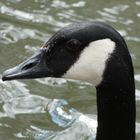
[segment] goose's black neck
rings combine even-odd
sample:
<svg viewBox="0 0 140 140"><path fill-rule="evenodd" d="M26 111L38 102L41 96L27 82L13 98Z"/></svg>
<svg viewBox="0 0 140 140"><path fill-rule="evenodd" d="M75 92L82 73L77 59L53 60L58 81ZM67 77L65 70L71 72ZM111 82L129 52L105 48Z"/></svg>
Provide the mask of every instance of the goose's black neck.
<svg viewBox="0 0 140 140"><path fill-rule="evenodd" d="M114 65L116 60L116 58L118 62L118 57L113 56L113 57L109 64L108 63L108 68L110 65L113 69L106 69L105 73L104 74L104 79L100 85L96 87L97 91L97 107L98 115L97 113L98 118L98 122L97 135L96 140L135 140L135 89L134 78L133 69L130 57L130 62L126 63L124 63L124 59L120 58L119 59L118 65Z"/></svg>
<svg viewBox="0 0 140 140"><path fill-rule="evenodd" d="M97 140L135 140L135 114L134 95L128 95L129 93L123 89L119 89L117 90L113 89L111 90L102 88L98 88L100 89L97 89L98 94L97 92L98 119ZM119 96L112 96L112 93L119 94Z"/></svg>

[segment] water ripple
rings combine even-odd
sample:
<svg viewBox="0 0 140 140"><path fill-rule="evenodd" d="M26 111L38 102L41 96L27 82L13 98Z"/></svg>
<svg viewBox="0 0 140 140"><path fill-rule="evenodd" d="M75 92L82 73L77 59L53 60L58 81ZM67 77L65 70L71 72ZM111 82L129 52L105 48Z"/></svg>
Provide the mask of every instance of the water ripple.
<svg viewBox="0 0 140 140"><path fill-rule="evenodd" d="M55 86L53 85L57 86L61 86L67 83L67 80L66 79L54 78L45 78L41 79L35 79L36 81L42 84L48 85L51 86Z"/></svg>
<svg viewBox="0 0 140 140"><path fill-rule="evenodd" d="M16 27L14 25L7 23L3 23L5 22L1 23L0 24L0 42L4 44L9 44L17 42L20 40L25 39L37 39L41 41L42 41L46 40L47 36L45 33L39 32L41 31L26 28Z"/></svg>
<svg viewBox="0 0 140 140"><path fill-rule="evenodd" d="M1 92L0 97L0 103L6 102L5 103L10 100L17 97L21 97L24 96L29 95L29 90L27 89L25 84L18 81L7 82L3 82L0 78L0 94Z"/></svg>
<svg viewBox="0 0 140 140"><path fill-rule="evenodd" d="M129 7L128 5L119 5L115 6L111 8L105 8L101 11L102 10L99 10L96 12L102 16L102 20L104 21L117 22L127 25L134 23L135 22L131 19L127 19L123 17L120 16L122 13L126 11Z"/></svg>
<svg viewBox="0 0 140 140"><path fill-rule="evenodd" d="M78 115L76 115L76 110L72 109L68 109L67 107L67 110L68 112L65 111L65 106L68 105L68 101L67 103L66 100L62 100L54 99L53 102L52 101L49 105L48 103L48 109L54 123L55 123L59 126L64 127L68 127L75 119L76 121L76 119Z"/></svg>
<svg viewBox="0 0 140 140"><path fill-rule="evenodd" d="M117 5L119 6L115 6L111 8L104 8L104 11L111 14L118 15L122 12L123 12L129 8L129 6L127 5Z"/></svg>
<svg viewBox="0 0 140 140"><path fill-rule="evenodd" d="M58 0L54 0L51 5L52 7L63 8L69 8L70 7L66 2Z"/></svg>
<svg viewBox="0 0 140 140"><path fill-rule="evenodd" d="M140 37L128 36L126 36L125 39L129 41L140 42Z"/></svg>
<svg viewBox="0 0 140 140"><path fill-rule="evenodd" d="M27 129L26 134L21 133L23 132L18 132L14 134L15 137L20 138L24 138L29 136L33 137L38 140L42 140L46 139L47 140L51 139L55 140L66 139L72 138L74 140L78 139L89 138L93 137L93 131L95 135L96 122L94 119L90 119L90 117L84 115L72 108L68 107L68 103L66 100L62 99L50 99L43 97L35 95L31 95L26 87L26 85L22 83L15 80L16 81L8 82L2 82L0 79L0 86L1 84L0 90L4 90L6 91L1 91L1 100L4 104L2 105L3 109L3 114L2 111L0 117L6 117L15 118L17 114L28 114L45 113L49 113L51 117L51 120L60 127L66 128L65 129L61 131L48 130L38 129L40 128L34 126L30 126L30 129ZM92 124L91 126L91 122L93 122Z"/></svg>
<svg viewBox="0 0 140 140"><path fill-rule="evenodd" d="M136 89L135 92L136 96L136 100L140 100L140 90Z"/></svg>
<svg viewBox="0 0 140 140"><path fill-rule="evenodd" d="M83 1L76 2L71 4L67 4L65 1L55 0L54 0L51 5L53 7L61 9L73 7L77 7L75 8L80 7L84 7L85 6L85 2Z"/></svg>
<svg viewBox="0 0 140 140"><path fill-rule="evenodd" d="M136 5L140 6L140 1L136 1Z"/></svg>
<svg viewBox="0 0 140 140"><path fill-rule="evenodd" d="M50 99L44 98L40 96L34 95L27 95L29 96L25 95L27 96L14 98L6 102L3 106L3 108L6 114L10 117L14 118L16 114L30 114L41 113L45 113L45 110L44 110L48 103L49 101L50 103Z"/></svg>
<svg viewBox="0 0 140 140"><path fill-rule="evenodd" d="M139 82L140 82L140 74L136 74L135 76L135 80Z"/></svg>
<svg viewBox="0 0 140 140"><path fill-rule="evenodd" d="M38 127L33 125L29 126L29 127L31 127L26 129L26 133L20 132L15 133L14 136L18 138L26 138L31 137L37 140L65 140L65 139L69 140L73 139L74 140L81 140L85 139L92 140L95 138L96 130L97 125L96 116L92 115L87 115L83 114L72 108L68 106L68 102L66 100L62 99L50 99L43 97L35 95L31 95L26 87L26 85L22 83L17 81L9 82L2 82L0 79L0 85L2 85L0 89L0 90L4 89L2 87L6 90L1 92L4 94L8 94L9 98L1 96L1 101L4 102L3 107L4 113L5 111L6 116L0 116L3 117L10 117L15 118L17 114L31 114L42 113L46 113L48 112L51 117L52 122L56 124L59 127L65 128L61 130L49 130L41 129ZM137 123L137 128L136 130L138 134L139 132L139 123ZM9 124L5 124L7 128L7 125L9 128ZM16 88L15 89L15 91L12 89ZM14 95L15 92L17 93ZM62 82L59 83L62 84ZM13 93L10 92L13 91ZM137 90L136 93L138 93Z"/></svg>
<svg viewBox="0 0 140 140"><path fill-rule="evenodd" d="M67 112L64 108L68 103L64 100L56 99L49 103L52 105L48 105L49 112L52 118L52 120L60 126L63 127L65 127L65 129L60 131L56 131L50 130L51 131L41 129L37 127L33 126L30 127L30 129L27 129L27 135L30 135L34 137L35 139L40 140L61 140L65 139L70 140L81 140L86 139L88 138L89 140L93 138L93 137L95 138L97 124L95 116L92 117L92 118L81 113L73 109L68 109Z"/></svg>
<svg viewBox="0 0 140 140"><path fill-rule="evenodd" d="M96 116L83 114L74 109L70 107L69 103L61 97L64 97L60 95L60 99L49 99L46 97L35 95L30 91L25 83L16 80L11 82L2 82L0 79L0 109L1 107L0 116L1 121L0 124L1 134L4 133L2 137L7 135L11 133L12 138L8 136L7 137L12 139L24 139L49 140L81 140L85 139L92 140L95 138L96 130L97 125ZM73 1L55 0L46 2L46 0L33 0L32 3L27 0L24 1L20 0L2 0L0 3L0 14L1 18L0 27L0 44L6 44L19 43L19 41L24 40L30 40L30 42L34 40L44 41L52 35L44 33L44 31L48 32L57 30L63 27L72 22L84 20L93 20L95 18L101 21L106 22L111 22L111 24L117 23L119 32L125 37L125 39L133 43L140 42L140 38L134 31L134 26L137 27L135 19L130 15L133 14L137 17L136 21L140 16L139 11L131 10L131 3L114 5L115 6L109 7L99 6L98 10L93 8L91 2L85 1ZM50 86L48 91L52 94L52 87L58 91L57 87L63 87L71 85L67 80L63 79L57 79L46 78L42 79L37 79L33 82L38 82L39 88L36 92L43 87ZM26 44L25 47L26 51L33 53L39 48L37 47ZM87 88L85 83L77 81L73 84L80 89ZM137 103L139 103L140 97L140 90L136 88L136 97ZM136 122L136 133L140 133L140 124ZM139 73L134 77L138 85L140 81ZM22 126L14 126L16 122L20 122ZM134 2L137 7L136 8L140 5L139 1ZM92 101L88 107L91 105L96 106ZM84 95L80 100L86 100ZM122 29L122 23L126 27ZM79 103L76 102L77 108L78 108ZM32 83L30 83L29 87L32 87ZM77 93L81 95L81 90ZM53 97L57 96L55 92ZM131 55L135 57L135 53ZM88 96L86 93L86 97L89 98ZM132 13L128 11L134 11ZM74 103L70 101L70 104ZM94 96L93 94L90 95Z"/></svg>
<svg viewBox="0 0 140 140"><path fill-rule="evenodd" d="M2 4L0 4L1 5L0 9L0 13L3 14L7 15L8 16L16 17L18 20L27 21L31 21L37 23L46 23L52 25L50 26L63 27L69 24L70 23L65 22L61 22L61 21L55 19L55 18L48 14L42 12L41 14L37 13L27 12L19 10L16 10L10 7L6 6Z"/></svg>

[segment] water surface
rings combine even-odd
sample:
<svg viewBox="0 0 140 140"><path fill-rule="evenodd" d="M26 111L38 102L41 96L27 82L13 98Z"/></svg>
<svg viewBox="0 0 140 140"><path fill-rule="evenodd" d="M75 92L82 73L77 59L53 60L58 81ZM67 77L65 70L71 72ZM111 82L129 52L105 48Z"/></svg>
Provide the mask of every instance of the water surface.
<svg viewBox="0 0 140 140"><path fill-rule="evenodd" d="M81 21L101 21L109 24L116 28L124 37L128 45L133 61L135 70L136 92L137 125L136 138L138 140L140 139L140 46L140 0L130 0L116 1L108 0L104 1L98 0L99 1L92 0L81 1L73 0L70 1L62 0L1 0L0 2L0 78L3 71L18 64L30 56L59 29L71 23ZM21 80L17 80L8 82L2 82L0 79L0 140L72 140L94 140L93 134L96 133L93 128L96 128L96 93L94 87L86 83L75 81L67 81L63 79L52 79Z"/></svg>

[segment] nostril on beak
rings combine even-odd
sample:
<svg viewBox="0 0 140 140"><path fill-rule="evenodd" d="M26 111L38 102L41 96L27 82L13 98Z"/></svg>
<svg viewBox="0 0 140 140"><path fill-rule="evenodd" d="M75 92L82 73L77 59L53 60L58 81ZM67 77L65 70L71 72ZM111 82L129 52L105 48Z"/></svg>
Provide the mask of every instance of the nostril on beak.
<svg viewBox="0 0 140 140"><path fill-rule="evenodd" d="M30 64L25 64L27 65L23 66L22 70L26 70L31 68L35 66L37 64L35 63L28 63Z"/></svg>

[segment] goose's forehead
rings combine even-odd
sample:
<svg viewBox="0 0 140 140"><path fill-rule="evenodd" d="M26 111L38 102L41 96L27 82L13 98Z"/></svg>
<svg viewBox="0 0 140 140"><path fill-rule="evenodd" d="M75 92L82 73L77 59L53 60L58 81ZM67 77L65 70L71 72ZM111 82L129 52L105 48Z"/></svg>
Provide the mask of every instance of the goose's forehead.
<svg viewBox="0 0 140 140"><path fill-rule="evenodd" d="M100 40L94 41L90 43L89 44L81 53L78 60L75 62L65 74L64 76L65 78L69 78L86 81L91 83L95 85L96 86L101 83L101 82L103 79L103 74L106 68L106 64L107 60L111 57L111 55L115 49L115 42L109 39L104 39Z"/></svg>

